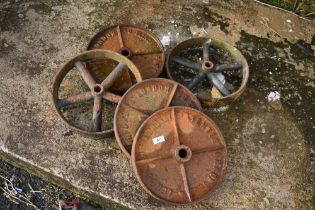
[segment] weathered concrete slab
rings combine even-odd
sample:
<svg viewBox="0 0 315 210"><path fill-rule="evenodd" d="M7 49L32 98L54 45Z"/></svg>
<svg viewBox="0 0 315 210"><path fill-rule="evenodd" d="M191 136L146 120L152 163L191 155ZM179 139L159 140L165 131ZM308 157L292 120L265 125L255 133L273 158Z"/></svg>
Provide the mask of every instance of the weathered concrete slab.
<svg viewBox="0 0 315 210"><path fill-rule="evenodd" d="M72 133L58 118L52 108L50 90L51 80L60 65L68 59L86 48L89 38L104 25L108 26L119 23L127 23L136 24L151 29L161 38L170 32L174 42L188 37L204 35L208 33L232 43L242 40L242 29L250 34L267 37L268 32L271 41L280 41L286 38L293 42L298 39L302 39L310 43L315 30L314 23L301 19L294 15L259 5L251 1L228 1L205 4L201 1L192 2L188 1L175 2L171 1L70 1L20 1L16 3L4 1L0 3L1 12L0 17L1 24L0 43L0 139L1 157L20 166L32 171L56 183L70 187L75 191L83 191L92 200L110 208L119 208L123 206L135 209L200 209L273 208L311 209L311 198L314 193L310 176L310 150L305 141L305 133L300 131L300 126L286 108L278 110L268 105L265 98L267 89L257 88L257 84L264 83L264 77L256 72L263 71L251 62L253 90L248 91L229 111L221 113L206 112L218 124L225 136L229 154L228 170L225 181L209 200L191 206L171 206L156 201L147 195L136 181L129 162L119 149L114 139L94 140ZM303 73L308 80L314 80L314 71L309 61L297 63L288 52L283 59L294 66L298 76ZM312 108L307 107L312 100L312 93L304 100L309 100L304 107L307 113L312 113ZM282 87L275 80L273 84L261 85L265 87ZM287 25L286 19L292 20L294 25ZM314 89L311 83L306 92ZM278 49L278 55L285 52ZM277 20L273 19L277 11ZM292 32L287 32L292 27Z"/></svg>

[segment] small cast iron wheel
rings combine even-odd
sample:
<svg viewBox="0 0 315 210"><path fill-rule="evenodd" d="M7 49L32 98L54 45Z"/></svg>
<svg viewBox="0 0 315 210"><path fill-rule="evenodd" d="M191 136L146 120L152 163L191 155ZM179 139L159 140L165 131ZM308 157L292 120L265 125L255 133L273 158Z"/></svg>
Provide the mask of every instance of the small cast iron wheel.
<svg viewBox="0 0 315 210"><path fill-rule="evenodd" d="M229 105L239 97L244 90L248 80L249 74L249 68L246 60L239 50L232 46L218 39L214 38L201 37L189 39L177 45L170 53L167 59L166 64L167 73L168 77L178 82L183 84L196 93L198 98L204 106L215 107ZM206 84L206 90L201 90L195 87L201 84L200 83ZM191 59L187 58L190 53ZM222 59L228 60L222 62ZM226 80L230 78L230 82ZM184 80L190 80L188 82Z"/></svg>
<svg viewBox="0 0 315 210"><path fill-rule="evenodd" d="M95 35L91 40L88 46L87 50L96 49L105 49L120 53L122 55L130 59L138 68L143 78L143 79L154 78L159 76L163 69L165 58L163 47L160 41L155 35L144 29L130 25L116 25L102 30ZM113 87L119 90L127 90L133 83L128 72L125 72L121 78L115 82ZM92 61L94 62L88 63L89 67L99 74L106 74L112 70L112 65L105 61L102 65L98 65L100 61Z"/></svg>
<svg viewBox="0 0 315 210"><path fill-rule="evenodd" d="M186 87L174 81L160 78L154 78L152 79L148 79L132 86L123 96L116 108L114 118L114 126L115 136L118 143L123 152L130 158L131 150L133 139L138 129L141 125L143 121L156 111L171 106L185 106L194 108L199 110L203 110L199 101Z"/></svg>
<svg viewBox="0 0 315 210"><path fill-rule="evenodd" d="M132 165L137 178L141 185L150 195L159 200L170 203L179 204L183 204L195 202L208 198L213 191L222 181L224 177L227 165L227 151L224 139L220 131L213 121L200 111L186 107L169 107L155 113L145 120L137 132L132 147Z"/></svg>
<svg viewBox="0 0 315 210"><path fill-rule="evenodd" d="M84 135L90 136L98 138L111 136L114 134L113 129L106 130L102 130L102 115L103 101L106 100L114 103L118 103L121 97L120 95L108 91L115 81L121 76L123 72L129 69L137 81L142 81L142 77L136 66L128 59L117 53L105 50L92 50L83 53L75 57L66 63L58 72L55 76L53 81L52 94L53 104L57 113L66 124L72 129ZM70 105L84 102L90 100L94 100L93 111L93 116L91 119L93 126L93 130L84 129L80 128L67 120L63 114L62 109ZM76 95L59 99L59 93L60 85L68 73L72 68L76 68L81 75L89 90L88 92L84 92ZM96 59L109 59L113 60L118 64L103 81L98 78L86 67L85 62L90 61Z"/></svg>

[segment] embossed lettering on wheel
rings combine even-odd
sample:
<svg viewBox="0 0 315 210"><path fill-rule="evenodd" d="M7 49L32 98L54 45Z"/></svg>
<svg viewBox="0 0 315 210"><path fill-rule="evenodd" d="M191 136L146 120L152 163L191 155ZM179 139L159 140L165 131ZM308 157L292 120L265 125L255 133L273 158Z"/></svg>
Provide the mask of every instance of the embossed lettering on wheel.
<svg viewBox="0 0 315 210"><path fill-rule="evenodd" d="M105 49L120 53L131 60L137 67L143 76L143 79L158 77L162 71L165 59L163 48L162 44L156 36L149 32L143 29L139 28L135 26L127 25L120 25L107 28L101 31L94 36L90 42L88 46L88 50L93 49ZM132 85L132 81L130 77L126 72L121 79L114 84L117 89L121 89L125 90ZM112 69L111 65L106 62L101 65L102 66L95 67L93 62L88 64L93 68L100 74L105 74ZM101 61L94 61L99 63Z"/></svg>
<svg viewBox="0 0 315 210"><path fill-rule="evenodd" d="M132 148L132 164L138 180L144 189L155 198L167 202L181 204L199 201L208 197L215 188L220 184L224 177L227 164L227 152L224 139L220 131L211 119L202 113L194 109L183 107L170 107L159 111L150 116L141 126L137 132ZM157 143L152 140L158 137L165 141L158 141Z"/></svg>
<svg viewBox="0 0 315 210"><path fill-rule="evenodd" d="M123 96L115 111L114 124L115 136L121 148L128 157L130 157L131 150L133 139L137 130L145 119L158 110L171 106L186 106L201 110L201 106L198 100L188 89L174 81L160 78L156 78L152 79L149 79L139 83L130 88Z"/></svg>

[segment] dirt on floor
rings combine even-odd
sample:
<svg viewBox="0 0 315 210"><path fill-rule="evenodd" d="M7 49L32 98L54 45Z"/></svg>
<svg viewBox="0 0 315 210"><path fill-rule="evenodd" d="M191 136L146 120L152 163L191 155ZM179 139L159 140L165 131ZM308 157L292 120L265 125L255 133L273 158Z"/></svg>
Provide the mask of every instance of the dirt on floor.
<svg viewBox="0 0 315 210"><path fill-rule="evenodd" d="M36 209L55 210L59 210L59 200L72 201L78 199L73 193L66 189L61 188L47 182L42 179L30 174L23 170L17 168L7 163L0 159L0 210L32 210ZM83 201L79 201L82 205L81 210L101 210L101 208L93 207L89 205Z"/></svg>

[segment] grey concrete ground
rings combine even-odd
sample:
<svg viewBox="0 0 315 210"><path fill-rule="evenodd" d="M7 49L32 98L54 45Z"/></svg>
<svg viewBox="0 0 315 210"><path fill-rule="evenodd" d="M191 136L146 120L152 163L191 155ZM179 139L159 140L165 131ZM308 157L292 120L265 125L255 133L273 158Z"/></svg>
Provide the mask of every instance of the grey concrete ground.
<svg viewBox="0 0 315 210"><path fill-rule="evenodd" d="M0 155L3 159L32 172L46 179L83 195L109 209L120 209L125 207L135 209L311 209L314 205L314 165L313 161L314 153L314 58L295 45L297 40L303 40L314 51L314 44L315 23L280 10L263 6L253 1L217 1L213 3L209 1L164 1L160 0L146 1L71 1L30 1L20 0L18 1L1 1L0 6L0 140ZM129 161L120 150L114 139L95 140L70 132L57 116L52 108L50 89L53 76L62 64L76 54L85 50L89 39L102 27L122 23L135 24L153 31L161 39L165 36L171 36L173 43L190 37L210 35L218 37L239 47L250 63L251 77L248 90L228 111L217 113L206 110L207 114L216 121L223 133L227 144L229 157L228 168L225 180L211 198L200 203L186 206L172 206L158 202L145 193L137 182L131 169ZM282 107L268 104L266 97L270 91L276 90L281 93Z"/></svg>

